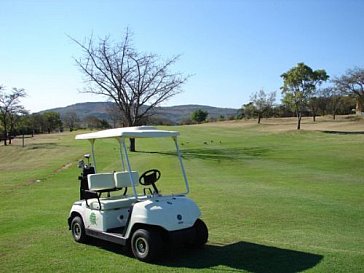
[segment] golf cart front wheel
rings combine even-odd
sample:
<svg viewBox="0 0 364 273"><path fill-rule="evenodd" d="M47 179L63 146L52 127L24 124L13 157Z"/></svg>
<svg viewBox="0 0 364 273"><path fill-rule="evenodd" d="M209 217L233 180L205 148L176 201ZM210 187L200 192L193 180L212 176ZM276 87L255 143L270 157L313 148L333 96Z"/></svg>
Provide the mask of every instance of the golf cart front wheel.
<svg viewBox="0 0 364 273"><path fill-rule="evenodd" d="M78 216L77 216L72 219L71 226L72 235L74 239L76 242L83 243L87 241L87 237L82 219Z"/></svg>
<svg viewBox="0 0 364 273"><path fill-rule="evenodd" d="M157 258L160 254L162 249L163 242L162 241L161 236L158 232L150 230L143 229L139 229L134 232L131 241L131 248L134 256L138 259L145 262L150 262Z"/></svg>
<svg viewBox="0 0 364 273"><path fill-rule="evenodd" d="M201 247L206 244L206 243L208 240L208 229L206 225L201 219L197 219L194 225L195 231L196 233L195 238L192 245L195 247Z"/></svg>

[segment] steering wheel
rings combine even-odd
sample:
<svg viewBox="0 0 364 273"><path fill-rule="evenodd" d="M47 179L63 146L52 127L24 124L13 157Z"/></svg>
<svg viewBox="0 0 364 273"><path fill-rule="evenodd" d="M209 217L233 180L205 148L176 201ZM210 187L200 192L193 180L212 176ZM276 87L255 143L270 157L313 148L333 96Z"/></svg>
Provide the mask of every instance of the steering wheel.
<svg viewBox="0 0 364 273"><path fill-rule="evenodd" d="M161 177L161 173L159 170L155 169L151 169L143 173L139 178L139 183L144 186L147 186L152 185L153 188L156 194L160 193L159 192L155 184L160 178Z"/></svg>
<svg viewBox="0 0 364 273"><path fill-rule="evenodd" d="M152 170L145 171L139 178L139 182L141 185L145 185L145 186L149 185L153 185L155 183L160 179L161 175L160 171L156 169L150 169Z"/></svg>

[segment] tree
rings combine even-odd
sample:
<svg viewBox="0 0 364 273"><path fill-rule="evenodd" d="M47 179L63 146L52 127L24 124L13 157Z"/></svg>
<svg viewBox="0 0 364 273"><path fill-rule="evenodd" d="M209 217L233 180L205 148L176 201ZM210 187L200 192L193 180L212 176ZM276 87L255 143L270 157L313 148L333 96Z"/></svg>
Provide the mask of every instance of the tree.
<svg viewBox="0 0 364 273"><path fill-rule="evenodd" d="M76 112L72 111L69 111L64 114L62 118L64 124L69 128L70 132L71 132L75 129L76 123L80 121L78 116Z"/></svg>
<svg viewBox="0 0 364 273"><path fill-rule="evenodd" d="M7 145L7 140L8 138L11 145L11 137L9 138L10 133L15 126L16 116L24 111L24 107L20 103L20 98L25 97L27 93L22 89L13 88L10 93L5 93L3 86L0 86L0 121L3 128L4 135L3 140L4 138L4 145Z"/></svg>
<svg viewBox="0 0 364 273"><path fill-rule="evenodd" d="M45 124L47 131L49 134L53 131L57 129L59 129L61 132L63 129L63 124L59 113L55 112L45 112L43 115Z"/></svg>
<svg viewBox="0 0 364 273"><path fill-rule="evenodd" d="M261 120L262 116L272 110L273 106L276 96L276 92L266 93L265 94L264 90L260 90L252 95L250 99L255 109L255 113L254 113L258 118L258 123L259 125Z"/></svg>
<svg viewBox="0 0 364 273"><path fill-rule="evenodd" d="M140 53L133 47L128 29L119 44L114 44L109 37L103 39L99 39L96 44L93 37L88 38L86 43L81 43L73 39L82 49L83 55L81 58L75 60L89 85L84 92L102 95L106 96L116 103L122 114L123 122L125 126L136 126L141 125L145 118L152 115L152 109L159 105L173 96L181 92L181 86L186 82L187 78L180 73L169 72L171 67L178 59L178 55L162 62L156 54ZM130 139L130 150L135 152L135 139Z"/></svg>
<svg viewBox="0 0 364 273"><path fill-rule="evenodd" d="M336 119L336 115L338 110L342 103L343 99L343 95L342 91L335 86L331 86L321 90L321 94L323 98L328 98L326 99L327 105L326 103L327 108L331 113L333 117L334 121Z"/></svg>
<svg viewBox="0 0 364 273"><path fill-rule="evenodd" d="M355 96L356 100L356 113L357 115L361 115L364 110L364 69L357 67L353 69L349 69L345 74L340 77L337 77L333 79L333 83L335 84L336 88L349 95L351 95Z"/></svg>
<svg viewBox="0 0 364 273"><path fill-rule="evenodd" d="M90 129L107 129L111 128L110 124L105 120L104 119L100 119L93 115L89 115L84 118L84 122L86 123L86 127Z"/></svg>
<svg viewBox="0 0 364 273"><path fill-rule="evenodd" d="M46 123L45 119L44 114L36 113L32 113L30 117L30 121L33 133L42 133L44 132L46 127Z"/></svg>
<svg viewBox="0 0 364 273"><path fill-rule="evenodd" d="M244 118L248 119L253 118L256 116L256 111L257 111L255 106L252 101L248 103L243 105L239 111L239 114L240 118Z"/></svg>
<svg viewBox="0 0 364 273"><path fill-rule="evenodd" d="M320 105L320 98L317 96L311 96L308 100L308 106L311 112L313 118L313 122L317 121L316 120L316 117L318 113Z"/></svg>
<svg viewBox="0 0 364 273"><path fill-rule="evenodd" d="M281 88L283 96L284 94L283 102L293 109L296 113L297 119L297 129L299 130L301 126L302 111L307 104L308 100L314 93L316 89L316 86L327 80L329 77L325 70L313 70L308 66L303 63L298 63L297 65L281 75L283 79L283 85Z"/></svg>
<svg viewBox="0 0 364 273"><path fill-rule="evenodd" d="M199 109L195 111L191 114L191 119L196 122L198 123L202 123L203 122L207 119L208 113L207 111L203 111L202 109Z"/></svg>

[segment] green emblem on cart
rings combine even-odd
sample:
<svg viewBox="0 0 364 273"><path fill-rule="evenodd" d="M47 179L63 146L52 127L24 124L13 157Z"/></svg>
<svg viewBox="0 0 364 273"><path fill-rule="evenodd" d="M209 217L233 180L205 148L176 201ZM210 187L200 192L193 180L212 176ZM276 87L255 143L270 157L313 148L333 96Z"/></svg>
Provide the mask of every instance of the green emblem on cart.
<svg viewBox="0 0 364 273"><path fill-rule="evenodd" d="M93 211L90 215L90 219L89 217L90 221L90 223L93 225L97 225L96 220L96 215Z"/></svg>

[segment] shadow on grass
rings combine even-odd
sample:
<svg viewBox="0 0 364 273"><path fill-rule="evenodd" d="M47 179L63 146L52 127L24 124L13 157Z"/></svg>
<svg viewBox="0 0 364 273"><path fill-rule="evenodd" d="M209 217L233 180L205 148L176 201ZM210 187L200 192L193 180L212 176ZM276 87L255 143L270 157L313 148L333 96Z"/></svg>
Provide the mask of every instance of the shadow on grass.
<svg viewBox="0 0 364 273"><path fill-rule="evenodd" d="M173 268L205 269L220 266L226 267L225 269L219 268L219 270L228 271L245 271L259 273L264 273L268 272L275 273L289 273L300 272L315 267L323 259L322 255L315 254L268 246L247 242L238 242L233 244L223 245L206 245L203 249L170 248L156 264L166 267ZM96 246L112 252L131 257L130 251L117 245L97 240L93 240L92 244Z"/></svg>
<svg viewBox="0 0 364 273"><path fill-rule="evenodd" d="M232 271L241 270L258 273L268 272L275 273L290 273L303 271L311 268L315 266L322 260L323 256L319 255L268 246L246 242L239 242L227 245L206 245L203 249L190 251L182 253L171 260L162 261L161 265L172 267L181 267L197 269L206 268L210 268L218 266L224 266L232 269Z"/></svg>
<svg viewBox="0 0 364 273"><path fill-rule="evenodd" d="M236 147L234 148L217 148L195 149L185 149L181 152L183 152L183 157L188 160L189 159L193 159L198 158L196 159L213 160L230 160L249 157L261 157L265 155L269 152L269 149L261 147L250 147L240 148Z"/></svg>
<svg viewBox="0 0 364 273"><path fill-rule="evenodd" d="M29 144L25 144L25 147L28 149L32 149L30 150L37 149L50 149L55 148L60 145L56 144L58 143L54 143L50 142L51 143L43 143Z"/></svg>
<svg viewBox="0 0 364 273"><path fill-rule="evenodd" d="M182 157L186 160L194 159L213 160L230 160L249 157L261 157L265 155L270 151L268 148L258 147L234 148L212 148L208 147L204 149L181 149ZM158 154L165 155L177 155L174 153L155 152L143 151L138 151L138 153Z"/></svg>
<svg viewBox="0 0 364 273"><path fill-rule="evenodd" d="M321 132L329 134L336 134L349 135L364 134L364 131L321 131Z"/></svg>

